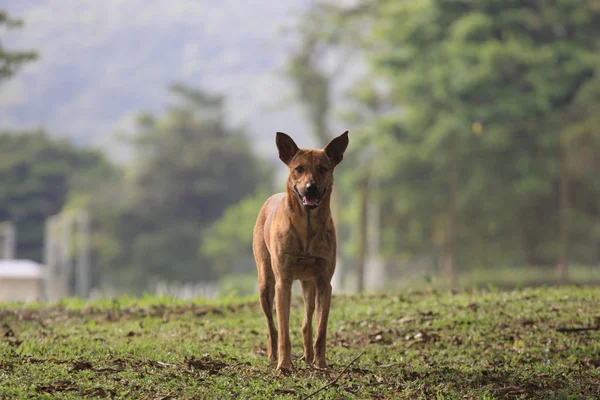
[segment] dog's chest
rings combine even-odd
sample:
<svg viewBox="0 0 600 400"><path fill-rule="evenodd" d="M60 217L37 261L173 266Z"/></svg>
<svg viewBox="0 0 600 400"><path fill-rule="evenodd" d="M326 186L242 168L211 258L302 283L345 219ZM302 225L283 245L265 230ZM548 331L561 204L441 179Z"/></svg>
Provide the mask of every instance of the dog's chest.
<svg viewBox="0 0 600 400"><path fill-rule="evenodd" d="M325 260L318 257L305 254L299 254L294 257L295 261L290 264L293 279L303 280L307 280L312 278L319 274L323 268Z"/></svg>
<svg viewBox="0 0 600 400"><path fill-rule="evenodd" d="M292 226L287 236L287 248L297 250L309 260L311 255L313 259L316 258L329 258L334 247L334 236L332 230L328 227L322 226L311 229L304 226Z"/></svg>
<svg viewBox="0 0 600 400"><path fill-rule="evenodd" d="M302 232L291 232L287 236L286 254L290 262L289 267L292 273L294 279L305 280L310 279L326 270L332 262L335 255L332 232L327 229L320 229L306 235L306 231Z"/></svg>

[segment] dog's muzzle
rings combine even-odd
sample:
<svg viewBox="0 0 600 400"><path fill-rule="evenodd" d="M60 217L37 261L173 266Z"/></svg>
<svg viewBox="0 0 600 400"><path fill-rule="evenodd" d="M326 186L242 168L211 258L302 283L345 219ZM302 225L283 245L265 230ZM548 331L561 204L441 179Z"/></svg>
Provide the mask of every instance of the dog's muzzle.
<svg viewBox="0 0 600 400"><path fill-rule="evenodd" d="M309 209L313 209L319 206L320 202L324 195L325 191L321 192L316 184L308 183L303 193L301 193L296 187L296 191L300 198L302 202L303 206Z"/></svg>

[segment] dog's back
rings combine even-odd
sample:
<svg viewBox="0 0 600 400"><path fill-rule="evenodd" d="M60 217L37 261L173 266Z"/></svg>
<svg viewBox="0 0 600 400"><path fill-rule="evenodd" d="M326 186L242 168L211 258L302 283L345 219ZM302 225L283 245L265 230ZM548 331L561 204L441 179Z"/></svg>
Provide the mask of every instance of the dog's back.
<svg viewBox="0 0 600 400"><path fill-rule="evenodd" d="M270 259L270 255L268 245L267 236L269 232L271 223L275 213L283 201L286 195L285 193L278 193L268 198L263 205L257 218L253 231L253 251L255 259L256 259L258 263L259 258L263 263Z"/></svg>

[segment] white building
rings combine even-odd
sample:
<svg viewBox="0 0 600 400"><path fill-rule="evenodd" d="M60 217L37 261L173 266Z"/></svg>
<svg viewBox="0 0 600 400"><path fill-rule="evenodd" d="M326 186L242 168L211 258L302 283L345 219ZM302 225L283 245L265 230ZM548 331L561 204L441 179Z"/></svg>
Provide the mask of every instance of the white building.
<svg viewBox="0 0 600 400"><path fill-rule="evenodd" d="M33 301L43 299L44 295L45 273L45 266L36 262L29 260L0 260L0 302L13 301Z"/></svg>

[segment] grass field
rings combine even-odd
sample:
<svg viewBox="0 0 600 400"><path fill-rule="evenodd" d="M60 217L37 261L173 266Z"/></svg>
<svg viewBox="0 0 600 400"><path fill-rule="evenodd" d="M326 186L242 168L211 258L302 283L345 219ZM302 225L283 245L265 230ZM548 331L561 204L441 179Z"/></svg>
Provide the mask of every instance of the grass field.
<svg viewBox="0 0 600 400"><path fill-rule="evenodd" d="M207 302L182 302L167 298L150 298L87 302L68 300L55 305L0 305L0 398L91 398L180 399L305 398L328 384L326 388L310 397L317 399L373 399L382 398L429 399L496 399L511 398L556 399L600 399L600 288L584 287L527 289L509 292L485 291L454 294L444 292L422 293L401 293L377 296L336 296L333 301L328 340L329 371L319 371L305 366L299 359L302 352L300 329L302 314L301 298L294 298L292 314L294 370L289 374L281 374L268 365L265 353L265 328L260 308L255 300L230 298Z"/></svg>

